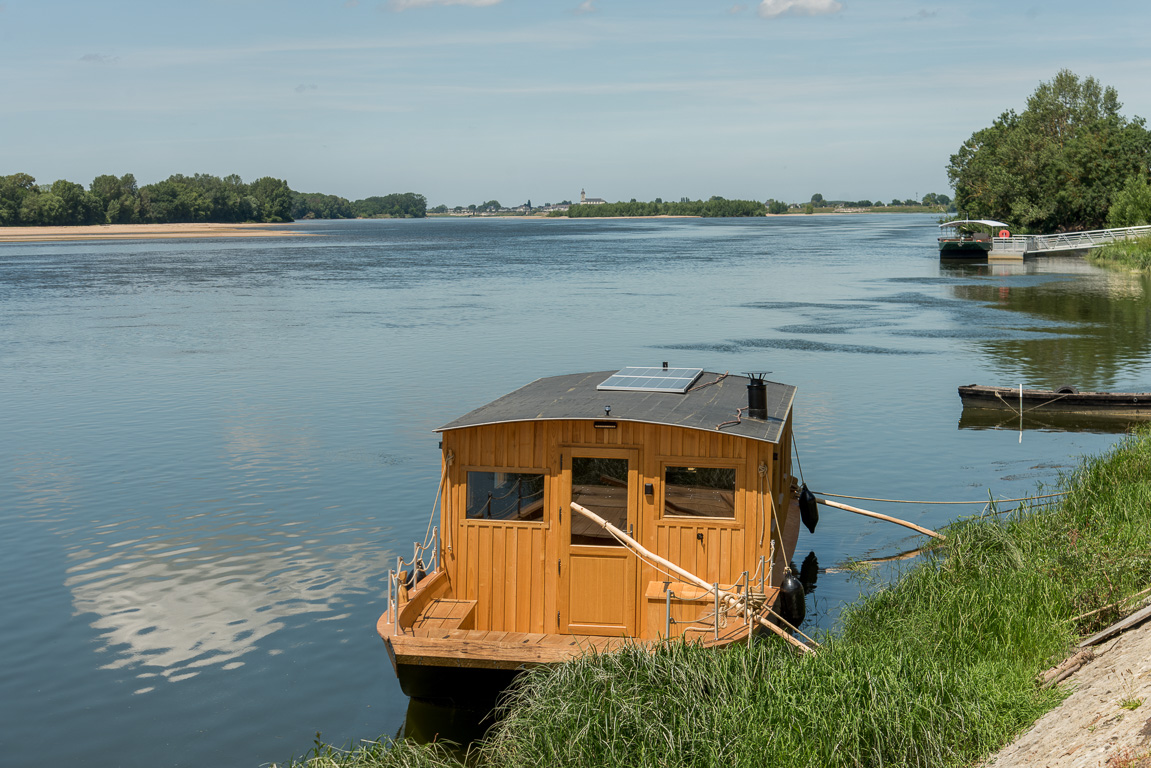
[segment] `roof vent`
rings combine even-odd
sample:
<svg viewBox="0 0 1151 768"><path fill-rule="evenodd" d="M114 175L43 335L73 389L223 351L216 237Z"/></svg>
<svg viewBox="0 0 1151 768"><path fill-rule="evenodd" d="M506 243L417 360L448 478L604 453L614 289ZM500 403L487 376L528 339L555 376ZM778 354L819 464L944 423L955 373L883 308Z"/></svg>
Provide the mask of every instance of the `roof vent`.
<svg viewBox="0 0 1151 768"><path fill-rule="evenodd" d="M745 373L749 381L747 386L748 396L747 416L752 419L767 420L767 400L765 378L770 371Z"/></svg>

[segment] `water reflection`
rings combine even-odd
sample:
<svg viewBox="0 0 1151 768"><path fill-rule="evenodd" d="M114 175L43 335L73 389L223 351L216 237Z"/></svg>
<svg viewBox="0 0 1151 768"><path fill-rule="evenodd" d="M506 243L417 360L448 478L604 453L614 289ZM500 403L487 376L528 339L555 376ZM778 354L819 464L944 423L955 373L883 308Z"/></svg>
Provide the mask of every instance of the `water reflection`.
<svg viewBox="0 0 1151 768"><path fill-rule="evenodd" d="M1054 388L1070 384L1081 390L1114 390L1147 374L1147 362L1151 348L1151 302L1148 276L1100 270L1082 260L1067 257L1042 259L1020 263L962 267L950 273L982 278L985 274L1002 280L973 279L949 287L950 295L1019 316L1022 332L1002 338L976 339L976 346L988 365L1001 379L982 383L993 384L1023 383L1031 387Z"/></svg>
<svg viewBox="0 0 1151 768"><path fill-rule="evenodd" d="M60 541L66 564L62 584L70 595L74 615L83 616L99 642L95 665L103 670L126 670L141 681L135 694L151 692L159 682L184 681L210 668L233 670L244 665L243 656L260 647L273 656L284 650L265 640L293 622L337 622L351 617L351 606L365 594L380 595L392 553L379 545L383 530L367 515L349 523L331 498L318 502L308 488L308 477L318 472L311 439L299 436L300 429L271 429L251 419L224 420L220 453L230 469L207 498L194 498L201 487L186 481L178 493L188 499L173 500L172 482L184 474L153 456L151 466L143 461L130 472L101 472L98 462L76 445L74 454L48 450L17 455L12 463L13 489L20 494L25 537L34 528ZM386 462L386 456L361 459L345 450L343 461ZM130 484L132 499L122 490Z"/></svg>
<svg viewBox="0 0 1151 768"><path fill-rule="evenodd" d="M1124 434L1139 423L1151 420L1151 415L1143 417L1126 415L1056 413L1035 411L1022 414L998 409L976 408L964 408L958 423L958 429L981 430L1080 432L1107 434Z"/></svg>
<svg viewBox="0 0 1151 768"><path fill-rule="evenodd" d="M71 590L76 612L95 616L90 625L98 631L107 659L100 666L105 669L135 668L138 678L149 682L161 677L171 683L189 678L211 665L233 670L244 663L240 658L256 648L263 639L283 628L288 618L308 614L311 621L336 621L347 617L346 594L369 589L386 569L387 556L363 545L336 552L318 546L288 524L262 533L263 543L253 544L251 536L202 529L159 537L136 530L113 531L117 526L105 526L102 533L131 537L110 541L102 551L87 547L69 553L77 562L69 568L65 586ZM151 682L136 693L151 691Z"/></svg>

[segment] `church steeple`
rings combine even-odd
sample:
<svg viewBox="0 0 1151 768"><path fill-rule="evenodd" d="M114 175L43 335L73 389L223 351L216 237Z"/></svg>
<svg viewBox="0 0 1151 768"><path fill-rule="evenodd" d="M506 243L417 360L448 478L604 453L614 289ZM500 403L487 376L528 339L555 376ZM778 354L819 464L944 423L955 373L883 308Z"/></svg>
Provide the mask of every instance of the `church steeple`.
<svg viewBox="0 0 1151 768"><path fill-rule="evenodd" d="M586 199L585 189L581 189L581 193L580 198L581 204L585 203Z"/></svg>

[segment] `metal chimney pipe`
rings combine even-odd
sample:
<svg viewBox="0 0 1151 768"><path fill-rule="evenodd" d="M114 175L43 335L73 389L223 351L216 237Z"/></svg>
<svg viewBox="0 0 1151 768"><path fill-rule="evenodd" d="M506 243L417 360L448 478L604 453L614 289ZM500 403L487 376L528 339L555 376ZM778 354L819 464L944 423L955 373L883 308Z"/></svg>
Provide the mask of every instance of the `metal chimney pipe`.
<svg viewBox="0 0 1151 768"><path fill-rule="evenodd" d="M746 414L750 419L767 420L767 400L765 380L766 373L748 373L749 381L747 386L748 396L748 406Z"/></svg>

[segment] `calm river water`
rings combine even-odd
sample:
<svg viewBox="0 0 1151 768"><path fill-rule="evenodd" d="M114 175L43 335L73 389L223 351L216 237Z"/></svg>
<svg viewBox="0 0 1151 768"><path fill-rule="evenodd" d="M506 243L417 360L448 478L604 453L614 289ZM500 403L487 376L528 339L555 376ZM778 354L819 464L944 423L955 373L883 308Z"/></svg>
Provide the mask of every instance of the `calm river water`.
<svg viewBox="0 0 1151 768"><path fill-rule="evenodd" d="M0 245L0 533L7 549L0 563L0 754L5 765L164 766L261 765L304 753L317 731L334 744L398 732L408 710L373 626L384 605L387 567L424 532L439 474L436 426L542 375L668 362L720 371L771 370L771 378L799 386L794 428L804 477L816 491L907 499L968 500L1025 495L1119 438L1106 432L999 429L962 427L956 386L973 382L1148 390L1151 302L1147 279L1102 272L1071 256L1007 266L940 266L931 216L882 215L772 219L567 221L449 220L299 223L307 238ZM854 558L893 555L918 543L905 529L825 509L817 533L801 535L797 560L812 551L825 569ZM822 573L809 599L809 623L832 628L841 605L869 586L841 573ZM980 507L896 506L858 503L933 527Z"/></svg>

